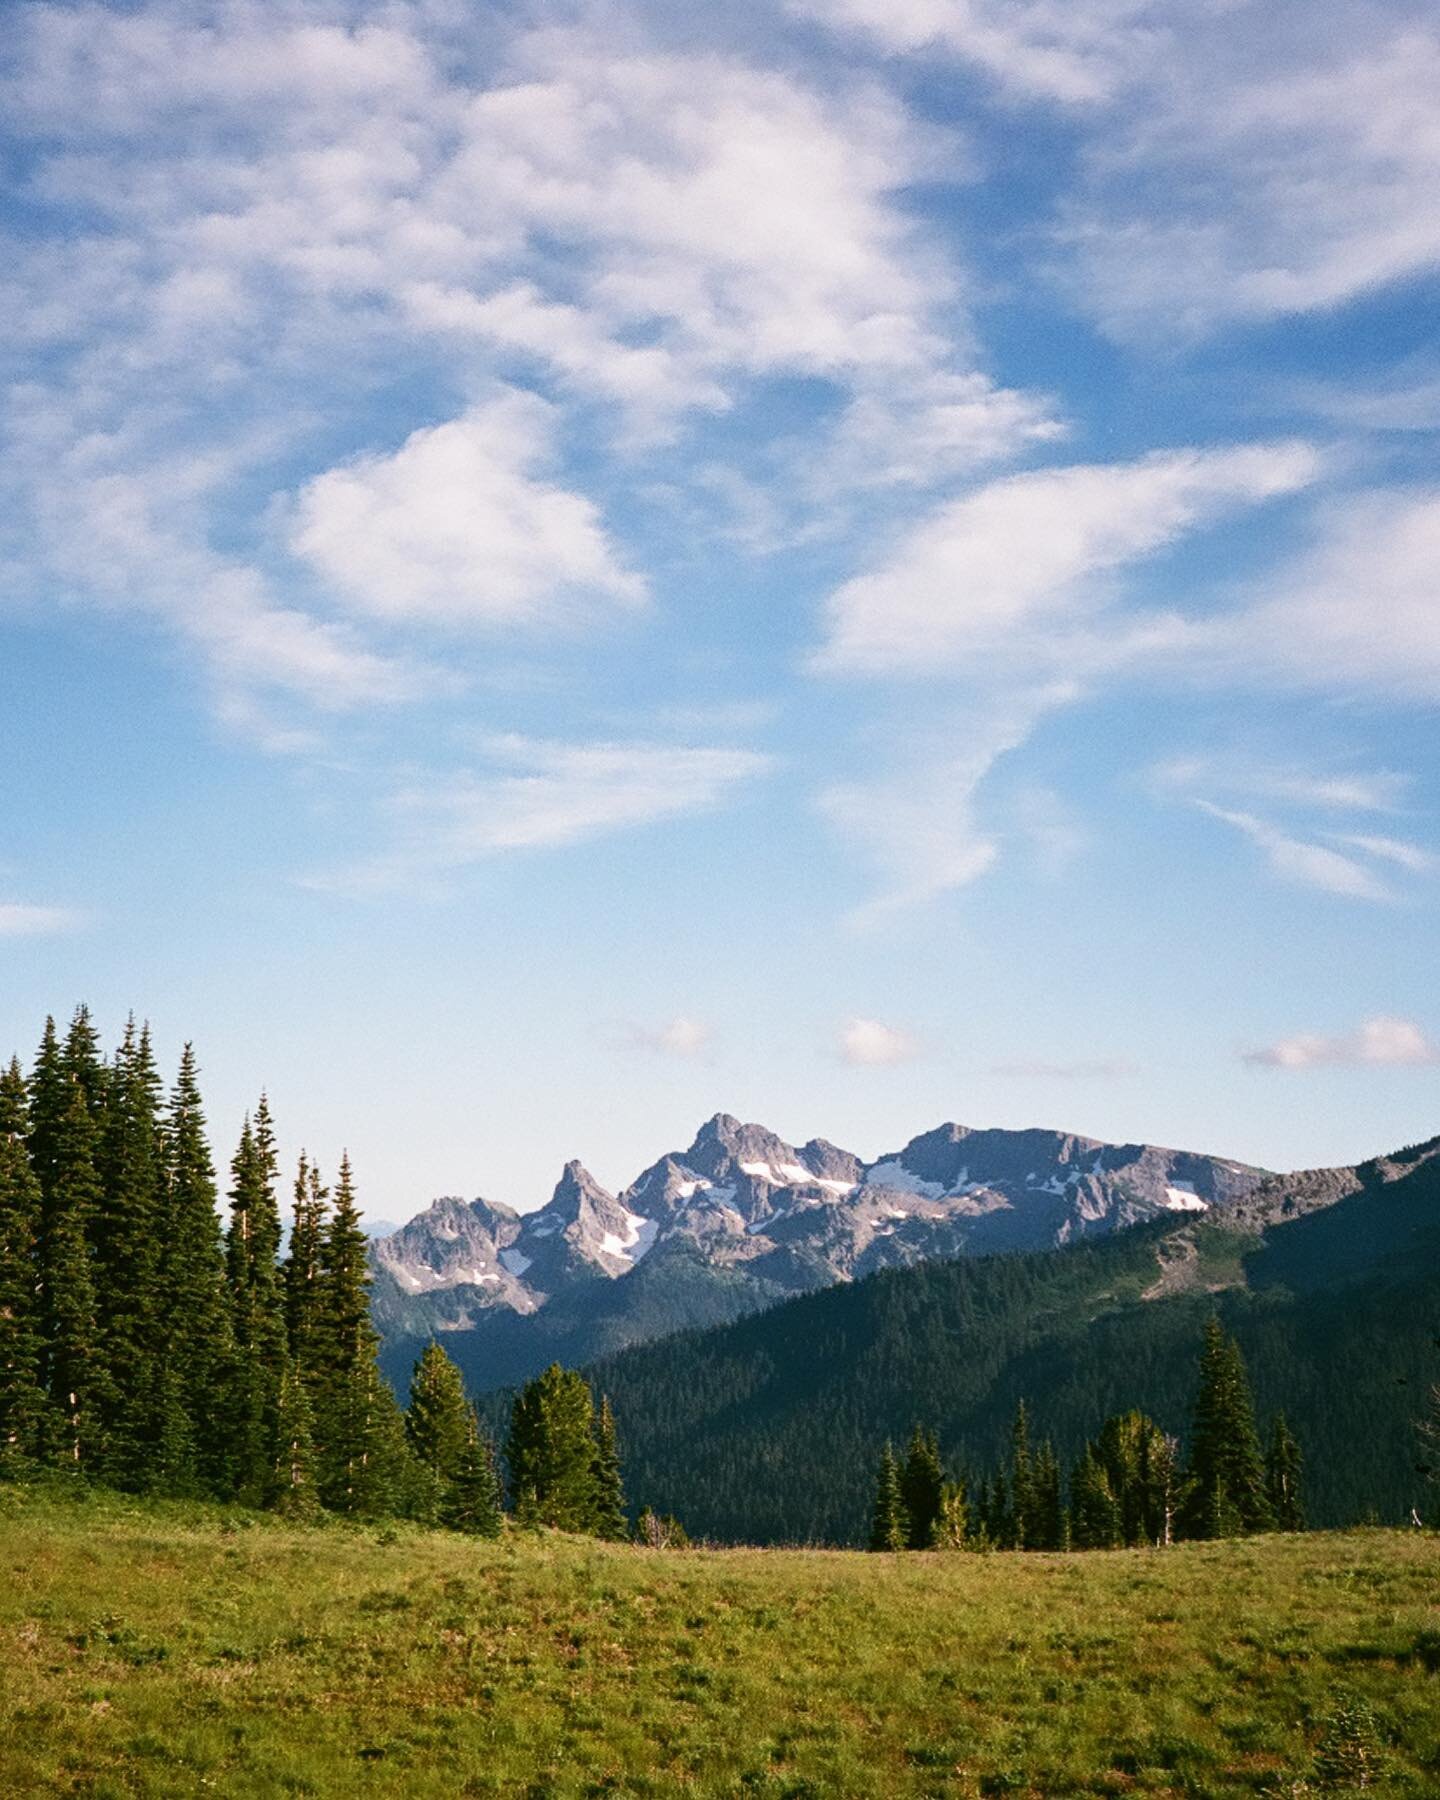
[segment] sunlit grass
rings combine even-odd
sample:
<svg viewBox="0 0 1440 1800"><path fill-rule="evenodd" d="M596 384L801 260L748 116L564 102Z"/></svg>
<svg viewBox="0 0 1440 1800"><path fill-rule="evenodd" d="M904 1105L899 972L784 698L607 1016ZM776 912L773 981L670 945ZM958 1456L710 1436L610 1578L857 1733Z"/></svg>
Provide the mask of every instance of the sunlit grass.
<svg viewBox="0 0 1440 1800"><path fill-rule="evenodd" d="M1440 1542L1430 1536L1372 1531L1108 1554L872 1557L854 1553L733 1550L674 1554L515 1534L496 1545L410 1529L288 1528L217 1508L55 1499L0 1488L0 1795L392 1796L645 1794L830 1795L1207 1795L1331 1793L1440 1795Z"/></svg>

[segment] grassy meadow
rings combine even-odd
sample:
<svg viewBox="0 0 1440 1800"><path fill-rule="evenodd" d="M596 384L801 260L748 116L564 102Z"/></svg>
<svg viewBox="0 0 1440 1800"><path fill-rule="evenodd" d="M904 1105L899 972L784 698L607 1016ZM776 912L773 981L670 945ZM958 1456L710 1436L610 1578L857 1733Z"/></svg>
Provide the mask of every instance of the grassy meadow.
<svg viewBox="0 0 1440 1800"><path fill-rule="evenodd" d="M731 1794L745 1796L1440 1794L1440 1538L1374 1530L1087 1555L882 1556L820 1551L655 1551L515 1533L495 1544L406 1528L291 1528L224 1508L48 1496L0 1487L0 1795L446 1796Z"/></svg>

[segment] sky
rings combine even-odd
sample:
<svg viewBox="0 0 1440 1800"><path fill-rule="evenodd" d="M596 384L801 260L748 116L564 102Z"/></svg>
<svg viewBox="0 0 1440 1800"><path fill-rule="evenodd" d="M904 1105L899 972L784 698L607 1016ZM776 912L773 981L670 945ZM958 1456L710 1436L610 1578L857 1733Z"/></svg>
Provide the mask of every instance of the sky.
<svg viewBox="0 0 1440 1800"><path fill-rule="evenodd" d="M617 1187L720 1109L876 1157L945 1119L1152 1141L1288 1168L1354 1160L1440 1131L1440 307L1440 33L1429 5L1243 0L739 0L731 7L260 0L98 4L12 5L1 30L0 1047L30 1058L45 1017L87 1002L111 1043L131 1011L150 1020L166 1067L194 1040L220 1160L264 1087L288 1154L351 1155L370 1216L403 1219L443 1192L538 1206L572 1155Z"/></svg>

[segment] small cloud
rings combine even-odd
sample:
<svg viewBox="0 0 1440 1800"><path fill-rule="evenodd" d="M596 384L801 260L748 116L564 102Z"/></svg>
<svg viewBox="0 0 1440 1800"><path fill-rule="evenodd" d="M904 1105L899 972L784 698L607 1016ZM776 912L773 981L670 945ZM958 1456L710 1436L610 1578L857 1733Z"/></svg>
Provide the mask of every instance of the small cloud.
<svg viewBox="0 0 1440 1800"><path fill-rule="evenodd" d="M1437 867L1437 859L1434 854L1405 840L1370 834L1335 835L1334 841L1348 845L1376 859L1390 862L1413 873L1425 873Z"/></svg>
<svg viewBox="0 0 1440 1800"><path fill-rule="evenodd" d="M837 1048L841 1059L852 1066L889 1066L913 1060L920 1054L920 1044L909 1033L876 1020L856 1017L849 1020L840 1029Z"/></svg>
<svg viewBox="0 0 1440 1800"><path fill-rule="evenodd" d="M1024 1061L991 1065L989 1072L992 1076L1017 1079L1114 1079L1132 1076L1138 1073L1138 1067L1125 1059L1098 1059L1068 1062Z"/></svg>
<svg viewBox="0 0 1440 1800"><path fill-rule="evenodd" d="M1290 1069L1303 1069L1325 1066L1419 1067L1440 1063L1440 1047L1413 1020L1381 1015L1365 1021L1354 1032L1337 1036L1304 1033L1244 1053L1243 1060L1250 1065Z"/></svg>
<svg viewBox="0 0 1440 1800"><path fill-rule="evenodd" d="M1263 853L1273 873L1285 880L1341 896L1376 901L1386 901L1394 898L1390 889L1358 861L1326 846L1297 839L1252 814L1222 808L1199 799L1194 803L1208 814L1228 824L1250 839Z"/></svg>
<svg viewBox="0 0 1440 1800"><path fill-rule="evenodd" d="M1401 809L1410 778L1390 770L1350 771L1321 771L1236 757L1208 755L1175 757L1155 765L1151 772L1152 783L1163 792L1194 794L1198 790L1217 794L1283 802L1320 811L1393 813Z"/></svg>
<svg viewBox="0 0 1440 1800"><path fill-rule="evenodd" d="M657 1054L686 1059L695 1059L703 1053L710 1043L713 1035L710 1027L704 1022L682 1015L678 1015L660 1028L633 1026L630 1032L630 1041L636 1046Z"/></svg>
<svg viewBox="0 0 1440 1800"><path fill-rule="evenodd" d="M80 928L86 921L86 915L77 909L15 902L0 902L0 938L55 935Z"/></svg>

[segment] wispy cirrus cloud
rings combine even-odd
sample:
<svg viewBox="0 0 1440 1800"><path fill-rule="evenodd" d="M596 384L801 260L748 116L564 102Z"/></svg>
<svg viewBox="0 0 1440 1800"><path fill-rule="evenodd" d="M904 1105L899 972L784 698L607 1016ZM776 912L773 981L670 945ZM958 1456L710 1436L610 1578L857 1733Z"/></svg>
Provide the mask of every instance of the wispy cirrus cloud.
<svg viewBox="0 0 1440 1800"><path fill-rule="evenodd" d="M826 639L815 660L821 672L927 676L977 657L1044 670L1128 660L1153 639L1154 624L1137 615L1104 616L1117 597L1116 575L1225 512L1295 492L1317 479L1321 460L1312 446L1289 441L1223 450L1157 452L1131 463L1050 468L1002 478L935 510L869 571L840 585L826 605Z"/></svg>
<svg viewBox="0 0 1440 1800"><path fill-rule="evenodd" d="M1331 1036L1320 1034L1299 1034L1244 1053L1243 1060L1253 1065L1296 1070L1334 1066L1409 1067L1430 1066L1440 1062L1440 1046L1414 1020L1381 1014L1365 1021L1352 1032Z"/></svg>
<svg viewBox="0 0 1440 1800"><path fill-rule="evenodd" d="M488 741L488 770L464 770L406 787L392 796L386 810L397 840L393 847L350 868L309 876L305 886L371 893L425 884L497 855L566 846L716 808L773 767L769 756L740 748L699 748L651 743L574 743L509 735Z"/></svg>
<svg viewBox="0 0 1440 1800"><path fill-rule="evenodd" d="M1203 811L1238 831L1261 851L1269 868L1278 878L1339 896L1370 901L1388 901L1396 897L1389 885L1358 859L1323 844L1298 837L1253 814L1221 807L1200 799L1194 803Z"/></svg>

